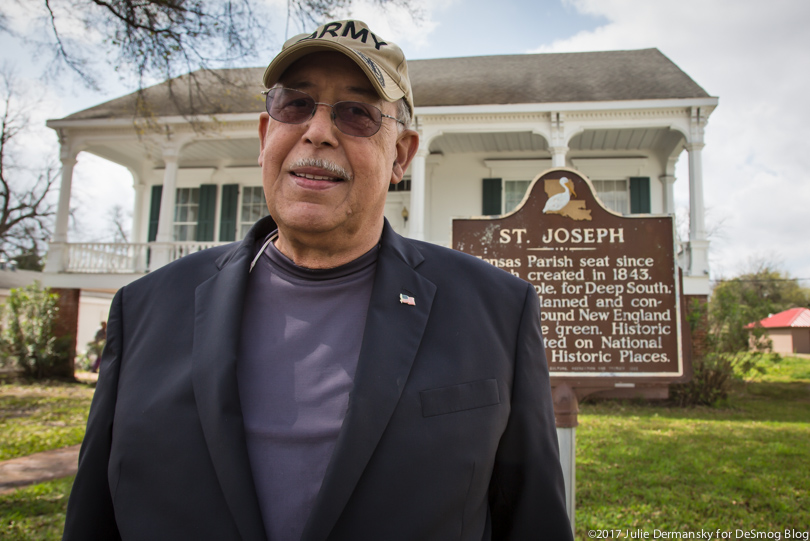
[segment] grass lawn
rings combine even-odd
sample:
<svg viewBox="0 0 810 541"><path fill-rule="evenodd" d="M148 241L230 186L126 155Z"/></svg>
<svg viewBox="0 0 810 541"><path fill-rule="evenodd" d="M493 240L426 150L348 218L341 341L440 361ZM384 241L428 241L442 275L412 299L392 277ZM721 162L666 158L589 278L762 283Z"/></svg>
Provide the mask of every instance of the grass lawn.
<svg viewBox="0 0 810 541"><path fill-rule="evenodd" d="M786 528L806 532L810 526L810 359L787 358L760 381L737 385L727 403L721 407L684 409L648 404L608 402L582 405L577 433L577 539L587 539L588 530L613 529L648 532L652 539L655 529L666 531L726 530L734 539L738 530L781 533L784 540Z"/></svg>
<svg viewBox="0 0 810 541"><path fill-rule="evenodd" d="M54 449L81 443L84 434L88 411L94 390L91 385L80 383L70 383L53 381L36 383L0 382L0 460L6 460L46 450Z"/></svg>
<svg viewBox="0 0 810 541"><path fill-rule="evenodd" d="M655 531L725 530L735 540L736 530L784 533L785 528L805 532L810 528L810 359L786 358L759 381L738 384L728 402L717 408L680 409L662 405L626 402L606 402L582 405L577 436L577 539L588 539L587 530L616 529L647 532L652 539ZM5 458L80 442L93 389L86 384L4 385L0 385L0 444ZM21 489L0 496L0 539L59 540L72 477Z"/></svg>
<svg viewBox="0 0 810 541"><path fill-rule="evenodd" d="M5 494L0 494L0 539L12 541L24 540L48 541L61 539L65 518L65 514L68 498L73 481L73 476L32 486L21 488Z"/></svg>

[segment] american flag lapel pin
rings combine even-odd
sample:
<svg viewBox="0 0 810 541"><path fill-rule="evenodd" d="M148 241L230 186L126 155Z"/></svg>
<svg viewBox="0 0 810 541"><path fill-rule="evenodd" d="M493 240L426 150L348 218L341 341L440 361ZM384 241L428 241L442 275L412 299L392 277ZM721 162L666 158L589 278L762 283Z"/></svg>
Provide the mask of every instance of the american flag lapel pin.
<svg viewBox="0 0 810 541"><path fill-rule="evenodd" d="M400 303L415 306L415 298L411 296L401 293L399 297Z"/></svg>

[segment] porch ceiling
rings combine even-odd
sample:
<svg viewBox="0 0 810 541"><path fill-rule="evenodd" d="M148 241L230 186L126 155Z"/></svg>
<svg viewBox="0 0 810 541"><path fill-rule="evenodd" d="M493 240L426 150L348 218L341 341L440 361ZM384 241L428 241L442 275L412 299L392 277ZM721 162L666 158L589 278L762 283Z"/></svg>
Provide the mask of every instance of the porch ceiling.
<svg viewBox="0 0 810 541"><path fill-rule="evenodd" d="M256 166L258 162L259 148L259 139L257 137L248 139L209 140L197 141L190 143L181 150L179 158L179 167L216 167L221 164L232 166Z"/></svg>
<svg viewBox="0 0 810 541"><path fill-rule="evenodd" d="M617 151L650 150L667 153L682 141L683 137L680 133L666 128L632 128L625 129L587 130L573 137L569 142L569 150L590 151ZM448 133L434 139L429 146L430 153L453 154L485 152L548 152L548 143L542 135L528 132L471 133ZM256 166L259 152L258 137L243 139L196 140L182 148L179 158L179 167ZM146 142L132 139L128 141L114 140L95 143L84 149L110 161L138 170L146 162L152 162L157 168L163 165L159 150L150 146Z"/></svg>
<svg viewBox="0 0 810 541"><path fill-rule="evenodd" d="M587 130L573 137L569 142L569 150L648 150L665 151L670 149L682 139L682 134L667 128L633 128L631 129L619 129Z"/></svg>
<svg viewBox="0 0 810 541"><path fill-rule="evenodd" d="M253 166L257 165L259 150L259 141L257 137L248 139L227 139L195 141L183 147L179 156L179 167L210 167L215 168L220 165L237 166ZM163 162L161 152L157 146L146 141L133 140L120 140L96 141L82 149L91 153L113 162L139 171L144 163L148 163L155 167L163 167Z"/></svg>
<svg viewBox="0 0 810 541"><path fill-rule="evenodd" d="M429 149L431 153L453 154L458 153L492 152L527 151L548 151L548 143L542 136L529 132L506 132L502 133L450 133L438 137L431 142Z"/></svg>
<svg viewBox="0 0 810 541"><path fill-rule="evenodd" d="M139 170L144 162L151 163L156 161L154 156L157 156L158 162L162 165L159 150L155 147L137 139L125 140L116 140L112 139L107 141L97 141L86 146L83 150L117 164L122 165L136 171Z"/></svg>
<svg viewBox="0 0 810 541"><path fill-rule="evenodd" d="M570 150L603 151L647 150L668 152L684 138L679 132L664 128L629 128L621 129L587 130L571 138L568 145ZM458 153L527 151L532 152L548 152L548 143L544 137L538 134L529 132L500 132L498 133L449 133L438 137L431 142L429 149L431 153L453 154Z"/></svg>

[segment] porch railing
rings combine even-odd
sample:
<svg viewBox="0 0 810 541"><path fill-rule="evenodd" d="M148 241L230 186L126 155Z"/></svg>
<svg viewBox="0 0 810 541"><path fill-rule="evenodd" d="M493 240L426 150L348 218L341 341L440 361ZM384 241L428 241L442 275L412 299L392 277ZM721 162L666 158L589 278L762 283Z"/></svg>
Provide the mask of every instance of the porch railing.
<svg viewBox="0 0 810 541"><path fill-rule="evenodd" d="M172 243L171 254L171 261L173 261L187 255L209 248L221 245L227 243L219 242L177 242Z"/></svg>
<svg viewBox="0 0 810 541"><path fill-rule="evenodd" d="M65 263L64 272L75 273L143 273L155 266L155 255L154 250L157 246L151 243L69 243L64 245L67 249L67 255ZM186 255L208 248L224 244L216 242L179 242L171 243L168 252L170 262Z"/></svg>
<svg viewBox="0 0 810 541"><path fill-rule="evenodd" d="M66 272L79 273L132 273L143 272L147 271L148 249L148 243L67 243L68 252Z"/></svg>

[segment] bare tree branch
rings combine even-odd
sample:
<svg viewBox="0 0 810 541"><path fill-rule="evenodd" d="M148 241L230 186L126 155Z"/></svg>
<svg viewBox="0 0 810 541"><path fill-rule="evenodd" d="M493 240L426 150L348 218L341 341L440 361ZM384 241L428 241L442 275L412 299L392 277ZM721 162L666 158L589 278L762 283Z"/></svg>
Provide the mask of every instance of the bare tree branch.
<svg viewBox="0 0 810 541"><path fill-rule="evenodd" d="M89 73L85 61L69 53L66 49L56 23L56 17L50 5L50 0L44 0L45 6L49 14L51 30L52 30L55 42L57 57L61 59L88 87L98 91L98 85Z"/></svg>
<svg viewBox="0 0 810 541"><path fill-rule="evenodd" d="M113 230L113 242L119 243L121 242L128 243L129 219L128 213L126 213L121 205L116 204L108 210L108 218Z"/></svg>
<svg viewBox="0 0 810 541"><path fill-rule="evenodd" d="M0 254L9 259L27 258L26 266L35 267L39 266L39 254L43 252L44 244L50 236L50 228L54 209L48 197L59 175L59 168L53 165L44 167L37 175L36 181L27 187L21 173L22 169L14 166L12 147L14 140L29 126L29 119L24 108L17 105L15 91L11 82L14 78L7 73L1 73L0 78L2 82L0 105L4 108L0 117Z"/></svg>
<svg viewBox="0 0 810 541"><path fill-rule="evenodd" d="M142 88L150 80L164 80L201 69L207 70L258 59L258 54L277 45L270 30L273 21L267 5L259 0L41 0L46 13L51 44L58 59L89 86L96 82L88 66L112 62L112 67L122 75L134 75ZM291 16L298 20L301 27L310 27L351 12L352 0L289 0L288 7ZM372 0L373 4L384 7L397 7L409 13L417 21L423 16L415 0ZM90 34L99 35L101 44L86 40L69 38L70 30L84 26ZM6 20L0 6L0 26ZM36 3L27 0L31 10L36 9ZM105 53L111 53L113 57L105 57Z"/></svg>

